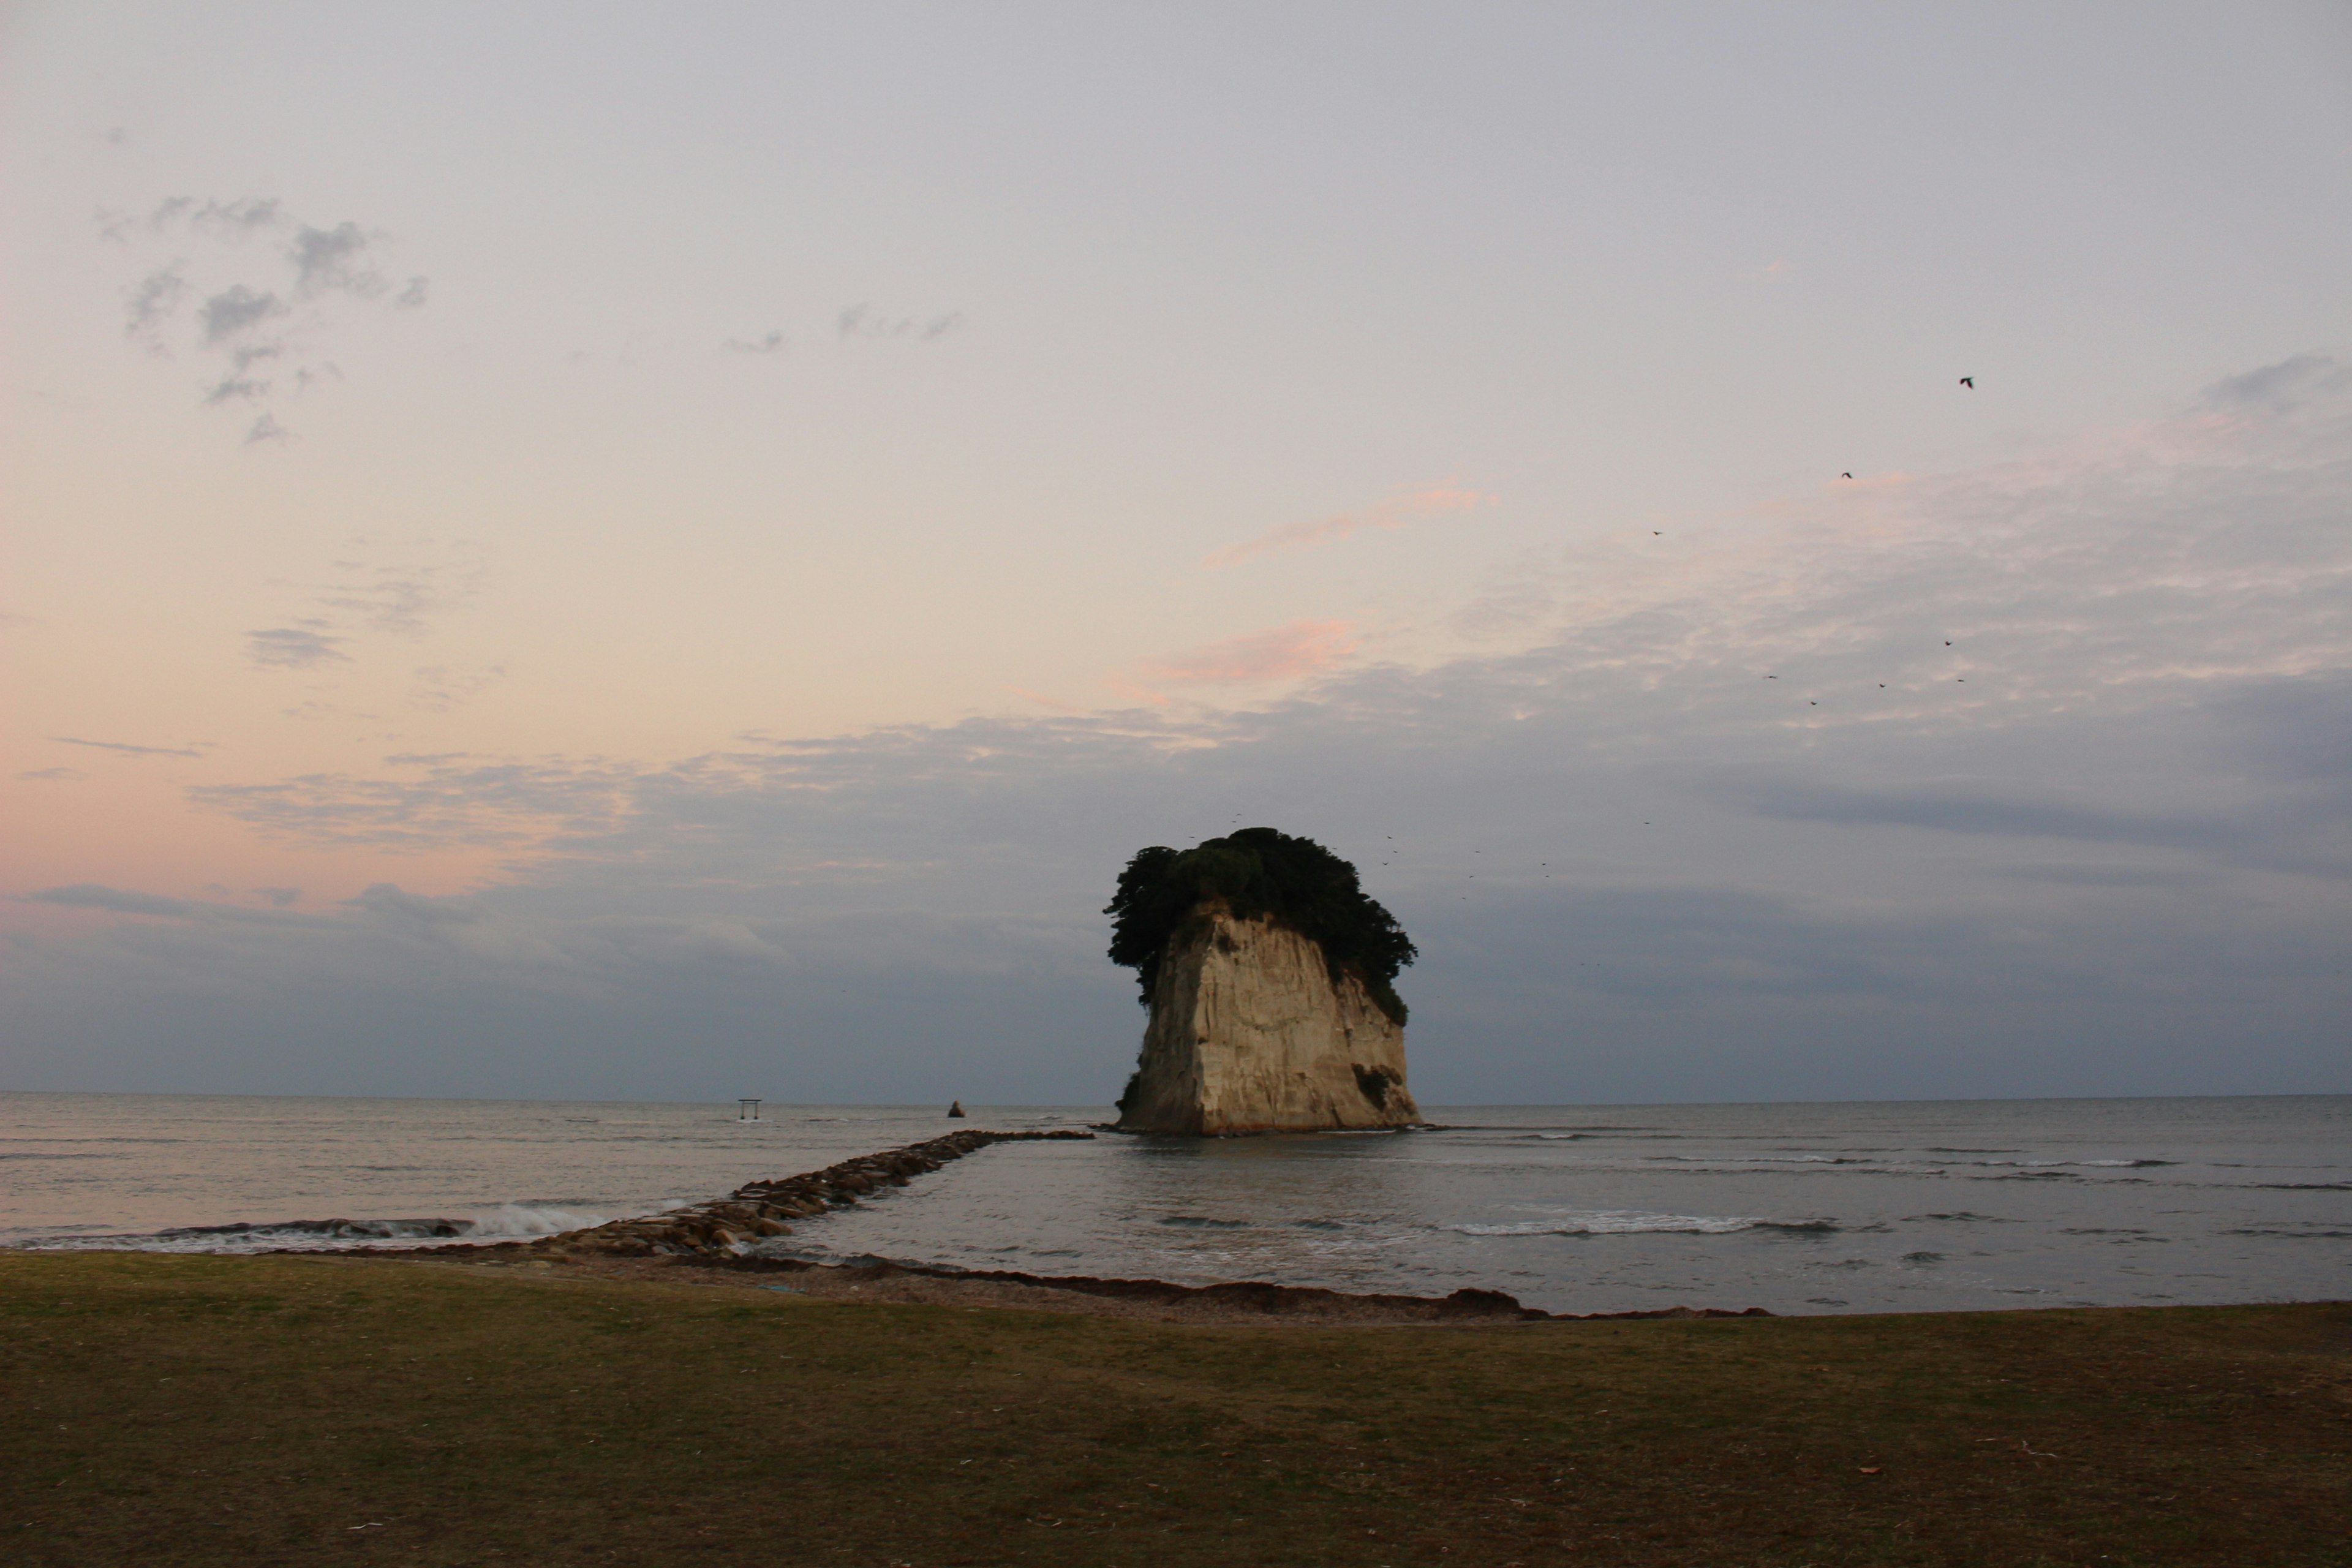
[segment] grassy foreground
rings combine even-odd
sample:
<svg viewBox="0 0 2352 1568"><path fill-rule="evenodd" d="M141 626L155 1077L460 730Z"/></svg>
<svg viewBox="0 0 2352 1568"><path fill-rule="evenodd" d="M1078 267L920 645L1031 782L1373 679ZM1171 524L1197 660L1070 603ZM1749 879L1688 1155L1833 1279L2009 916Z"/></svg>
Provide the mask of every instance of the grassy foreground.
<svg viewBox="0 0 2352 1568"><path fill-rule="evenodd" d="M823 1303L778 1292L568 1278L562 1268L498 1269L381 1260L0 1254L0 1561L21 1564L386 1563L1256 1564L2092 1565L2352 1564L2352 1306L2312 1306L1349 1330L1185 1326L1074 1314Z"/></svg>

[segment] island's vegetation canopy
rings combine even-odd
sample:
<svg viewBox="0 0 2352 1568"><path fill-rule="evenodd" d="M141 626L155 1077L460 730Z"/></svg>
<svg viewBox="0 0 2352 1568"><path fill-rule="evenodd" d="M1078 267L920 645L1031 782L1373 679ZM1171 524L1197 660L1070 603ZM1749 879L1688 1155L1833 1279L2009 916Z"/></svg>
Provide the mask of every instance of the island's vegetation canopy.
<svg viewBox="0 0 2352 1568"><path fill-rule="evenodd" d="M1115 897L1104 912L1113 917L1112 961L1137 969L1143 1005L1150 1005L1162 956L1181 925L1202 902L1223 898L1239 918L1271 917L1319 944L1335 978L1354 972L1381 1009L1402 1026L1408 1010L1393 986L1396 974L1417 957L1417 950L1388 910L1362 891L1355 867L1309 838L1287 835L1269 827L1251 827L1204 842L1187 851L1157 845L1139 851L1120 874Z"/></svg>

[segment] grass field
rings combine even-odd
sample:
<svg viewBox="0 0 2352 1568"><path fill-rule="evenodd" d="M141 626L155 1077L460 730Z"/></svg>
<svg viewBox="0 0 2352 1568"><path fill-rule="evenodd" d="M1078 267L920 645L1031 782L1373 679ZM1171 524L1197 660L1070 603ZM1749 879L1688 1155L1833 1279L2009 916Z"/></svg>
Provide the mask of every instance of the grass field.
<svg viewBox="0 0 2352 1568"><path fill-rule="evenodd" d="M2339 1305L1430 1328L1201 1327L1060 1313L820 1302L775 1291L576 1279L562 1268L499 1269L373 1259L0 1253L0 1563L49 1565L132 1563L1261 1564L2093 1565L2352 1564L2352 1307Z"/></svg>

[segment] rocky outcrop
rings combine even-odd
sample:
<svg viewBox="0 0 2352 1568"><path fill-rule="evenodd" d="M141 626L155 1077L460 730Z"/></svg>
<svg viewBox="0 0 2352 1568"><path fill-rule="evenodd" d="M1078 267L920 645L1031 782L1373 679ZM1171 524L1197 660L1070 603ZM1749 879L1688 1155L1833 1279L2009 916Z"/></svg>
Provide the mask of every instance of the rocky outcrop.
<svg viewBox="0 0 2352 1568"><path fill-rule="evenodd" d="M1243 919L1220 901L1202 905L1171 940L1158 965L1139 1068L1120 1103L1120 1130L1202 1135L1405 1127L1422 1121L1407 1085L1402 1032L1352 971L1334 976L1320 945L1272 917Z"/></svg>
<svg viewBox="0 0 2352 1568"><path fill-rule="evenodd" d="M557 1236L526 1245L529 1251L562 1255L589 1254L736 1256L761 1240L791 1233L790 1221L848 1205L885 1185L905 1186L909 1179L992 1143L1012 1141L1092 1139L1093 1133L1072 1131L1004 1132L968 1130L788 1178L746 1184L726 1198Z"/></svg>

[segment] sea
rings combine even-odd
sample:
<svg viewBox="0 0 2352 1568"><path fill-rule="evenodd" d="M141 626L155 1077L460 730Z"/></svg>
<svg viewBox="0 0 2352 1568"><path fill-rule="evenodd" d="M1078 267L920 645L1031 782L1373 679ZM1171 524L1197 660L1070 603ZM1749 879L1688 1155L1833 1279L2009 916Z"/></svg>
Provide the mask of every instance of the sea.
<svg viewBox="0 0 2352 1568"><path fill-rule="evenodd" d="M1437 1108L1424 1131L1198 1140L1130 1136L998 1144L761 1245L782 1257L1209 1283L1244 1280L1428 1296L1476 1287L1564 1313L1757 1306L1784 1315L2352 1299L2352 1096ZM223 1253L433 1245L541 1236L677 1205L959 1129L1086 1129L1110 1120L1108 1107L975 1106L959 1121L936 1106L826 1106L699 1104L0 1093L0 1247Z"/></svg>

